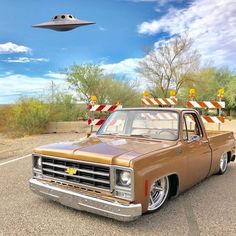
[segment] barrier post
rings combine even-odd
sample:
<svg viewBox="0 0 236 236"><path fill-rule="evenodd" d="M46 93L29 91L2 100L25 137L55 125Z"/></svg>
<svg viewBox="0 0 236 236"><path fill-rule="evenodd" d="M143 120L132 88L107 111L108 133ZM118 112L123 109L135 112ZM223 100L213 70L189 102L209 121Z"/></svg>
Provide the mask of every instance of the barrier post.
<svg viewBox="0 0 236 236"><path fill-rule="evenodd" d="M170 90L170 99L174 100L172 101L177 100L176 97L176 91L174 90ZM172 103L171 107L176 107L174 106L178 104L173 105L175 104L173 104Z"/></svg>
<svg viewBox="0 0 236 236"><path fill-rule="evenodd" d="M90 106L94 106L96 104L97 98L95 95L91 95L90 99L91 97ZM90 109L88 109L89 111L89 115L90 119L94 120L95 116L94 118L94 111L90 111ZM90 134L92 134L93 130L93 125L91 125L90 128Z"/></svg>
<svg viewBox="0 0 236 236"><path fill-rule="evenodd" d="M189 91L189 96L191 101L194 101L196 96L196 90L193 88L192 87ZM192 129L193 123L192 125L192 120L190 123L190 129Z"/></svg>
<svg viewBox="0 0 236 236"><path fill-rule="evenodd" d="M224 99L224 88L222 88L218 90L218 95L217 95L219 99L219 102L223 101L222 100L223 97ZM218 129L220 132L221 128L221 123L218 123ZM219 116L221 116L222 112L222 110L223 109L219 108Z"/></svg>

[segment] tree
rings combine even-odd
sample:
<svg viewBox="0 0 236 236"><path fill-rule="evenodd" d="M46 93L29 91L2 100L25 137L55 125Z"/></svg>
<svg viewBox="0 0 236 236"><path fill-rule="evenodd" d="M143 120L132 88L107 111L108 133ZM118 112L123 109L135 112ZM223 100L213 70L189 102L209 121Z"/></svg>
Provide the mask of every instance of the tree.
<svg viewBox="0 0 236 236"><path fill-rule="evenodd" d="M189 98L189 90L193 87L196 91L196 99L199 100L207 101L212 100L216 100L217 96L218 87L216 79L216 74L217 72L215 68L209 67L211 68L203 68L198 71L197 72L192 74L192 79L186 82L184 86L184 87L181 88L179 95L182 99L183 100L187 101Z"/></svg>
<svg viewBox="0 0 236 236"><path fill-rule="evenodd" d="M169 89L175 89L177 94L180 89L187 81L191 80L192 73L198 70L200 56L196 50L192 50L193 42L186 34L184 35L176 37L163 44L159 44L159 47L154 49L150 51L147 55L139 64L139 72L147 81L151 87L151 91L155 97L157 91L161 92L161 96L167 97Z"/></svg>
<svg viewBox="0 0 236 236"><path fill-rule="evenodd" d="M140 106L142 95L137 89L138 85L136 81L131 81L131 82L124 78L119 80L118 80L114 78L107 78L103 81L107 86L106 85L106 90L105 92L107 96L106 99L110 104L114 104L118 101L120 101L124 107L135 106Z"/></svg>
<svg viewBox="0 0 236 236"><path fill-rule="evenodd" d="M83 114L85 109L82 109L82 106L78 107L75 100L72 95L66 92L64 92L56 91L54 95L54 99L53 103L49 104L50 112L50 118L49 116L50 121L77 121Z"/></svg>
<svg viewBox="0 0 236 236"><path fill-rule="evenodd" d="M84 65L73 65L67 72L67 76L66 80L70 85L76 92L81 100L86 101L84 102L89 103L91 95L96 95L98 104L108 103L111 104L115 104L119 101L125 106L134 106L140 104L141 96L140 92L136 88L137 84L133 82L130 82L124 78L117 80L114 75L105 75L102 68L99 67L99 65L86 64Z"/></svg>
<svg viewBox="0 0 236 236"><path fill-rule="evenodd" d="M236 87L236 77L234 73L229 70L225 68L219 68L219 69L212 67L207 67L199 70L199 71L192 75L192 80L187 82L184 87L180 90L179 96L181 100L185 100L189 99L189 88L196 88L196 99L200 101L201 100L203 101L218 100L218 90L223 87L225 91L225 96L223 100L226 102L226 108L229 115L229 109L236 109L236 97L235 93Z"/></svg>
<svg viewBox="0 0 236 236"><path fill-rule="evenodd" d="M98 103L102 103L106 102L105 100L105 96L107 96L103 93L104 89L104 84L103 79L110 77L105 75L104 76L103 70L98 66L100 65L87 64L83 64L85 65L72 65L67 71L67 76L66 81L70 84L71 88L75 90L80 99L86 102L87 103L89 103L91 94L92 95L96 95Z"/></svg>
<svg viewBox="0 0 236 236"><path fill-rule="evenodd" d="M225 97L227 102L228 108L233 109L235 109L236 111L236 91L235 93L236 89L236 76L234 76L230 81L227 86L226 89Z"/></svg>

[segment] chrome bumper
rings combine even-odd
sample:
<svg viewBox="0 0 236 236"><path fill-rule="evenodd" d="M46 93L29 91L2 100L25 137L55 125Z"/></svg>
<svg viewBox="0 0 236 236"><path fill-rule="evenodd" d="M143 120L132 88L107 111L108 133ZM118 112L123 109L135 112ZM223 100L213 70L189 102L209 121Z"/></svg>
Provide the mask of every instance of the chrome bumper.
<svg viewBox="0 0 236 236"><path fill-rule="evenodd" d="M35 179L30 179L29 183L30 185L30 189L35 193L42 196L61 203L66 206L80 210L89 212L115 219L121 221L132 221L138 218L142 213L142 208L141 204L134 204L124 205L120 203L107 201L102 199L89 196L54 186L50 184L45 183L42 181Z"/></svg>

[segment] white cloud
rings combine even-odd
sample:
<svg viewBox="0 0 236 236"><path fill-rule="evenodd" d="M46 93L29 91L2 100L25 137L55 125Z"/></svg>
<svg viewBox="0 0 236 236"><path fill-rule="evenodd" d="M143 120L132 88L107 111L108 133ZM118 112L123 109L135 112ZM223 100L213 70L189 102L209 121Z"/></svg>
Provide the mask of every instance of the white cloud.
<svg viewBox="0 0 236 236"><path fill-rule="evenodd" d="M138 26L138 32L141 34L154 35L163 32L169 33L171 36L188 31L190 37L194 39L195 43L194 44L195 48L199 50L203 57L205 59L214 61L216 65L228 65L235 68L234 62L236 55L236 13L236 0L196 0L190 4L188 8L178 10L173 8L169 9L169 12L161 18L157 20L153 20L148 22L144 22Z"/></svg>
<svg viewBox="0 0 236 236"><path fill-rule="evenodd" d="M5 60L3 60L1 61L12 63L23 63L38 62L48 62L49 60L50 59L42 58L38 58L22 57L18 57L20 58L12 59L14 58L9 58Z"/></svg>
<svg viewBox="0 0 236 236"><path fill-rule="evenodd" d="M122 75L126 76L126 77L131 79L135 79L138 77L137 68L138 64L140 60L139 58L128 58L130 59L126 59L117 63L111 64L105 64L100 67L103 68L105 73L108 74L115 74Z"/></svg>
<svg viewBox="0 0 236 236"><path fill-rule="evenodd" d="M31 77L26 75L18 74L10 74L8 75L0 75L0 104L5 103L13 102L17 100L19 97L27 95L31 96L42 95L49 87L51 83L51 80L44 77ZM67 87L67 84L63 80L55 79L53 81L56 86L63 87Z"/></svg>
<svg viewBox="0 0 236 236"><path fill-rule="evenodd" d="M184 1L182 0L126 0L128 1L136 3L142 3L142 2L146 3L150 2L154 2L159 6L163 6L169 3L177 2L178 3Z"/></svg>
<svg viewBox="0 0 236 236"><path fill-rule="evenodd" d="M43 76L45 76L51 78L57 79L61 79L62 80L66 78L66 75L62 73L52 72L54 71L50 71Z"/></svg>
<svg viewBox="0 0 236 236"><path fill-rule="evenodd" d="M127 1L136 2L157 2L157 0L129 0Z"/></svg>
<svg viewBox="0 0 236 236"><path fill-rule="evenodd" d="M97 28L101 31L106 31L106 29L104 27L100 26Z"/></svg>
<svg viewBox="0 0 236 236"><path fill-rule="evenodd" d="M8 43L0 44L0 54L4 54L21 53L30 53L32 50L28 47L20 45L15 44L11 42L6 42Z"/></svg>

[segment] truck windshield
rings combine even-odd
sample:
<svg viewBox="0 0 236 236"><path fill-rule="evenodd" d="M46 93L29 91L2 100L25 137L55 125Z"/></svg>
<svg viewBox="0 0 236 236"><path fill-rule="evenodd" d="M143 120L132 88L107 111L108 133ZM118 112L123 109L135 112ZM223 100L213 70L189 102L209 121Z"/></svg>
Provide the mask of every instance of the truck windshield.
<svg viewBox="0 0 236 236"><path fill-rule="evenodd" d="M112 135L133 136L147 138L159 139L166 140L174 140L178 139L178 120L179 114L173 111L148 110L119 110L121 111L116 111L112 113L98 131L97 134L100 135Z"/></svg>

